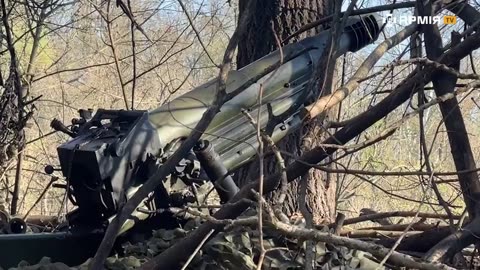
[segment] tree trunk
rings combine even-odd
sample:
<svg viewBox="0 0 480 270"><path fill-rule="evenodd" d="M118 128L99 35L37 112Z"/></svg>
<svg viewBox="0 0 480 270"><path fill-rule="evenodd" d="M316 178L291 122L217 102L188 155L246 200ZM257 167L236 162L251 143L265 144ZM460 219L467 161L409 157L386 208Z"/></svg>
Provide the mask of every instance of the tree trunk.
<svg viewBox="0 0 480 270"><path fill-rule="evenodd" d="M239 69L278 48L275 34L281 41L297 30L303 25L316 20L331 13L333 9L333 1L327 0L271 0L267 1L257 1L256 13L238 47L237 64ZM311 213L314 224L334 221L335 215L335 196L336 182L323 172L317 171L312 171L303 177L307 181L305 202L307 211ZM325 119L316 120L284 138L279 144L280 149L299 156L305 151L320 144L324 136L322 136L323 130L321 124ZM290 218L302 209L300 205L302 190L297 179L288 185L285 199L282 205L282 209ZM258 177L258 162L254 162L235 172L235 179L241 187L250 180ZM277 170L276 161L272 158L265 161L265 171L268 176ZM266 199L273 205L278 203L282 188L272 194ZM298 40L317 33L320 29L313 29L289 41L294 42ZM247 5L247 1L240 1L240 15L244 11ZM292 160L284 155L285 162L289 164ZM302 191L305 193L305 186Z"/></svg>
<svg viewBox="0 0 480 270"><path fill-rule="evenodd" d="M473 152L469 141L469 137L458 101L456 97L443 102L439 103L439 107L442 114L450 145L451 154L457 171L471 171L468 173L463 173L458 175L460 185L464 198L465 204L471 219L473 220L477 213L478 202L474 199L480 194L480 182L476 170L476 164ZM422 25L422 31L424 32L426 53L428 58L435 61L442 55L442 39L440 31L436 25ZM454 92L457 81L457 77L444 71L439 70L432 74L432 81L435 93L437 97ZM420 14L430 16L435 8L428 2L424 7L420 7ZM459 35L452 33L452 43L461 41ZM460 60L450 67L458 71L460 65Z"/></svg>

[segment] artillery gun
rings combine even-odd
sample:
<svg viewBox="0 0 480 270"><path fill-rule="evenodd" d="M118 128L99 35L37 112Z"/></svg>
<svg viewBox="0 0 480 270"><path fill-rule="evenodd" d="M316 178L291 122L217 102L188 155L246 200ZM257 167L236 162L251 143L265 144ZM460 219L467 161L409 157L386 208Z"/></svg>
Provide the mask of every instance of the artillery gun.
<svg viewBox="0 0 480 270"><path fill-rule="evenodd" d="M88 110L80 110L80 118L72 120L72 126L68 128L56 120L52 121L52 127L69 135L73 138L57 148L61 169L45 168L48 173L60 169L67 182L59 186L66 189L66 195L75 208L66 215L67 225L57 232L24 234L25 230L15 230L16 233L0 235L0 266L5 267L16 266L22 259L36 264L44 255L70 265L77 265L94 255L105 229L121 207L162 164L186 138L215 98L216 78L152 111L98 110L94 113ZM224 104L192 151L182 160L168 178L142 202L123 226L120 233L124 239L136 233L147 233L153 229L178 225L174 216L161 210L174 206L181 206L195 197L184 194L194 185L200 185L208 181L212 181L222 203L226 202L239 190L229 174L254 158L258 144L255 129L243 112L247 111L254 115L260 110L259 126L268 129L275 143L302 125L302 120L299 111L311 101L308 85L314 71L314 63L318 63L326 47L330 32L325 30L317 35L282 47L285 62L277 66L281 58L280 52L276 51L237 71L229 72L226 93L239 92L236 96ZM375 41L380 31L380 20L372 14L349 18L336 49L335 58L349 51L354 52ZM263 103L259 106L257 100L260 83L263 88Z"/></svg>

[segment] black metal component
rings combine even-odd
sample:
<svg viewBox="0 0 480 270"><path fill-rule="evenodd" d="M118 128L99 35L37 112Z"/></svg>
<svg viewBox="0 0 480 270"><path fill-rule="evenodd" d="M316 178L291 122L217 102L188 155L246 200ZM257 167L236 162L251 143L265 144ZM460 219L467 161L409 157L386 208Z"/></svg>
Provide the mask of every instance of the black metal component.
<svg viewBox="0 0 480 270"><path fill-rule="evenodd" d="M80 109L78 110L80 117L86 121L90 120L92 118L93 114L93 109L90 108L86 110L84 109Z"/></svg>
<svg viewBox="0 0 480 270"><path fill-rule="evenodd" d="M178 163L173 174L184 182L185 184L190 185L195 182L196 183L200 183L198 178L200 177L201 171L201 165L194 152L190 150L190 153Z"/></svg>
<svg viewBox="0 0 480 270"><path fill-rule="evenodd" d="M78 110L78 111L80 118L73 118L72 121L72 131L75 133L77 133L80 128L90 120L92 119L93 110L91 109L86 110L84 109L83 109Z"/></svg>
<svg viewBox="0 0 480 270"><path fill-rule="evenodd" d="M55 168L51 165L46 165L44 169L45 173L49 175L53 174L55 170L56 171L61 171L61 168Z"/></svg>
<svg viewBox="0 0 480 270"><path fill-rule="evenodd" d="M27 230L27 225L23 219L19 218L12 218L9 222L8 226L7 227L7 232L10 234L25 234Z"/></svg>
<svg viewBox="0 0 480 270"><path fill-rule="evenodd" d="M79 206L78 220L69 220L73 222L97 226L103 224L108 218L116 213L118 209L118 205L126 201L126 195L124 191L133 186L143 183L149 177L148 173L139 173L148 156L156 155L161 148L159 137L148 121L148 111L99 110L89 121L77 126L75 138L57 148L63 175L67 178L69 198ZM85 111L83 117L89 118Z"/></svg>
<svg viewBox="0 0 480 270"><path fill-rule="evenodd" d="M215 151L213 145L209 141L205 140L200 140L194 148L194 151L203 168L207 175L214 184L216 190L220 197L222 203L224 203L231 199L239 190L239 189L233 180L228 171L220 159L220 157Z"/></svg>
<svg viewBox="0 0 480 270"><path fill-rule="evenodd" d="M378 17L372 14L367 15L349 18L350 23L345 27L345 32L351 37L351 42L349 50L355 52L359 50L365 46L375 41L380 33L380 27L378 23Z"/></svg>
<svg viewBox="0 0 480 270"><path fill-rule="evenodd" d="M57 184L52 184L52 187L57 188L66 189L69 187L65 184L59 184L55 183Z"/></svg>
<svg viewBox="0 0 480 270"><path fill-rule="evenodd" d="M56 131L58 131L66 134L72 137L72 138L76 136L76 134L68 129L68 127L64 125L61 121L55 118L51 121L50 126Z"/></svg>

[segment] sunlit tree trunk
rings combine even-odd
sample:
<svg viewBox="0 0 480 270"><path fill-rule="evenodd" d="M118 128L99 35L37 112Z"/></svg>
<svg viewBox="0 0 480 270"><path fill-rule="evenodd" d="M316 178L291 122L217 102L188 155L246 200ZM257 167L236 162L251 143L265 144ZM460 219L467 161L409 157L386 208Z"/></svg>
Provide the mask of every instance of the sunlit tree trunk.
<svg viewBox="0 0 480 270"><path fill-rule="evenodd" d="M256 13L247 33L239 45L237 60L238 69L278 48L278 40L283 40L302 26L331 13L333 9L333 1L311 0L273 0L269 1L257 1ZM313 223L331 222L335 217L335 196L336 182L320 171L312 171L303 178L307 180L306 203L307 209L313 216ZM299 156L305 151L319 144L323 138L324 131L321 126L321 122L325 121L325 118L307 125L285 138L279 145L281 149L293 154ZM299 199L302 194L298 179L289 184L286 194L286 198L282 206L283 210L289 217L300 211ZM258 177L258 163L253 162L250 166L240 169L235 176L240 185ZM265 171L269 174L273 173L277 168L274 158L266 160ZM278 202L281 193L280 189L268 196L268 201L274 205ZM321 30L317 28L309 31L290 41L290 43L314 34ZM240 14L244 11L247 5L247 1L240 1ZM293 160L285 156L284 157L287 164Z"/></svg>

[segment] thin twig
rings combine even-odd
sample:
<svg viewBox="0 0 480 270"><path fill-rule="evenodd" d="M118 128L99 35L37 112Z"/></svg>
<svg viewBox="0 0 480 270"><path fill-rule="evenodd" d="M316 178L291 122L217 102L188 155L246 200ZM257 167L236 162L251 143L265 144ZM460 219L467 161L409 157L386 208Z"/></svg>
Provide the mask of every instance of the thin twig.
<svg viewBox="0 0 480 270"><path fill-rule="evenodd" d="M183 267L182 266L181 270L185 270L196 255L203 246L206 241L207 241L210 236L214 231L213 228L203 239L199 244L191 255L187 260Z"/></svg>
<svg viewBox="0 0 480 270"><path fill-rule="evenodd" d="M125 84L123 78L122 72L121 72L119 59L117 54L115 42L113 36L110 15L111 0L108 0L106 13L105 17L107 29L109 40L109 44L108 44L111 49L114 60L115 66L120 84L121 89L125 106L125 107L128 111L129 108L128 101L126 94Z"/></svg>
<svg viewBox="0 0 480 270"><path fill-rule="evenodd" d="M396 241L389 251L382 260L377 267L376 270L378 270L382 269L382 267L387 261L390 257L395 251L398 246L399 246L401 242L410 230L410 229L415 222L413 220L415 220L417 218L421 208L423 205L423 203L420 203L416 212L416 214L413 219L412 222L409 223L405 229L402 234ZM425 201L426 195L426 194L423 195ZM431 177L432 179L434 178L432 177Z"/></svg>
<svg viewBox="0 0 480 270"><path fill-rule="evenodd" d="M182 1L183 0L177 0L181 7L189 22L189 23L197 37L197 38L205 53L213 65L214 65L218 68L220 68L220 66L215 63L215 62L209 53L206 46L205 45L202 40L201 36L199 32L196 28L194 23L190 16L186 7Z"/></svg>
<svg viewBox="0 0 480 270"><path fill-rule="evenodd" d="M135 21L133 17L133 14L131 6L131 0L127 0L128 9L129 9L132 15L131 22L131 32L132 62L133 63L132 70L133 75L132 80L132 84L131 91L132 95L131 99L131 110L134 110L135 95L136 83L137 63L136 50L135 31L136 27L135 26Z"/></svg>

